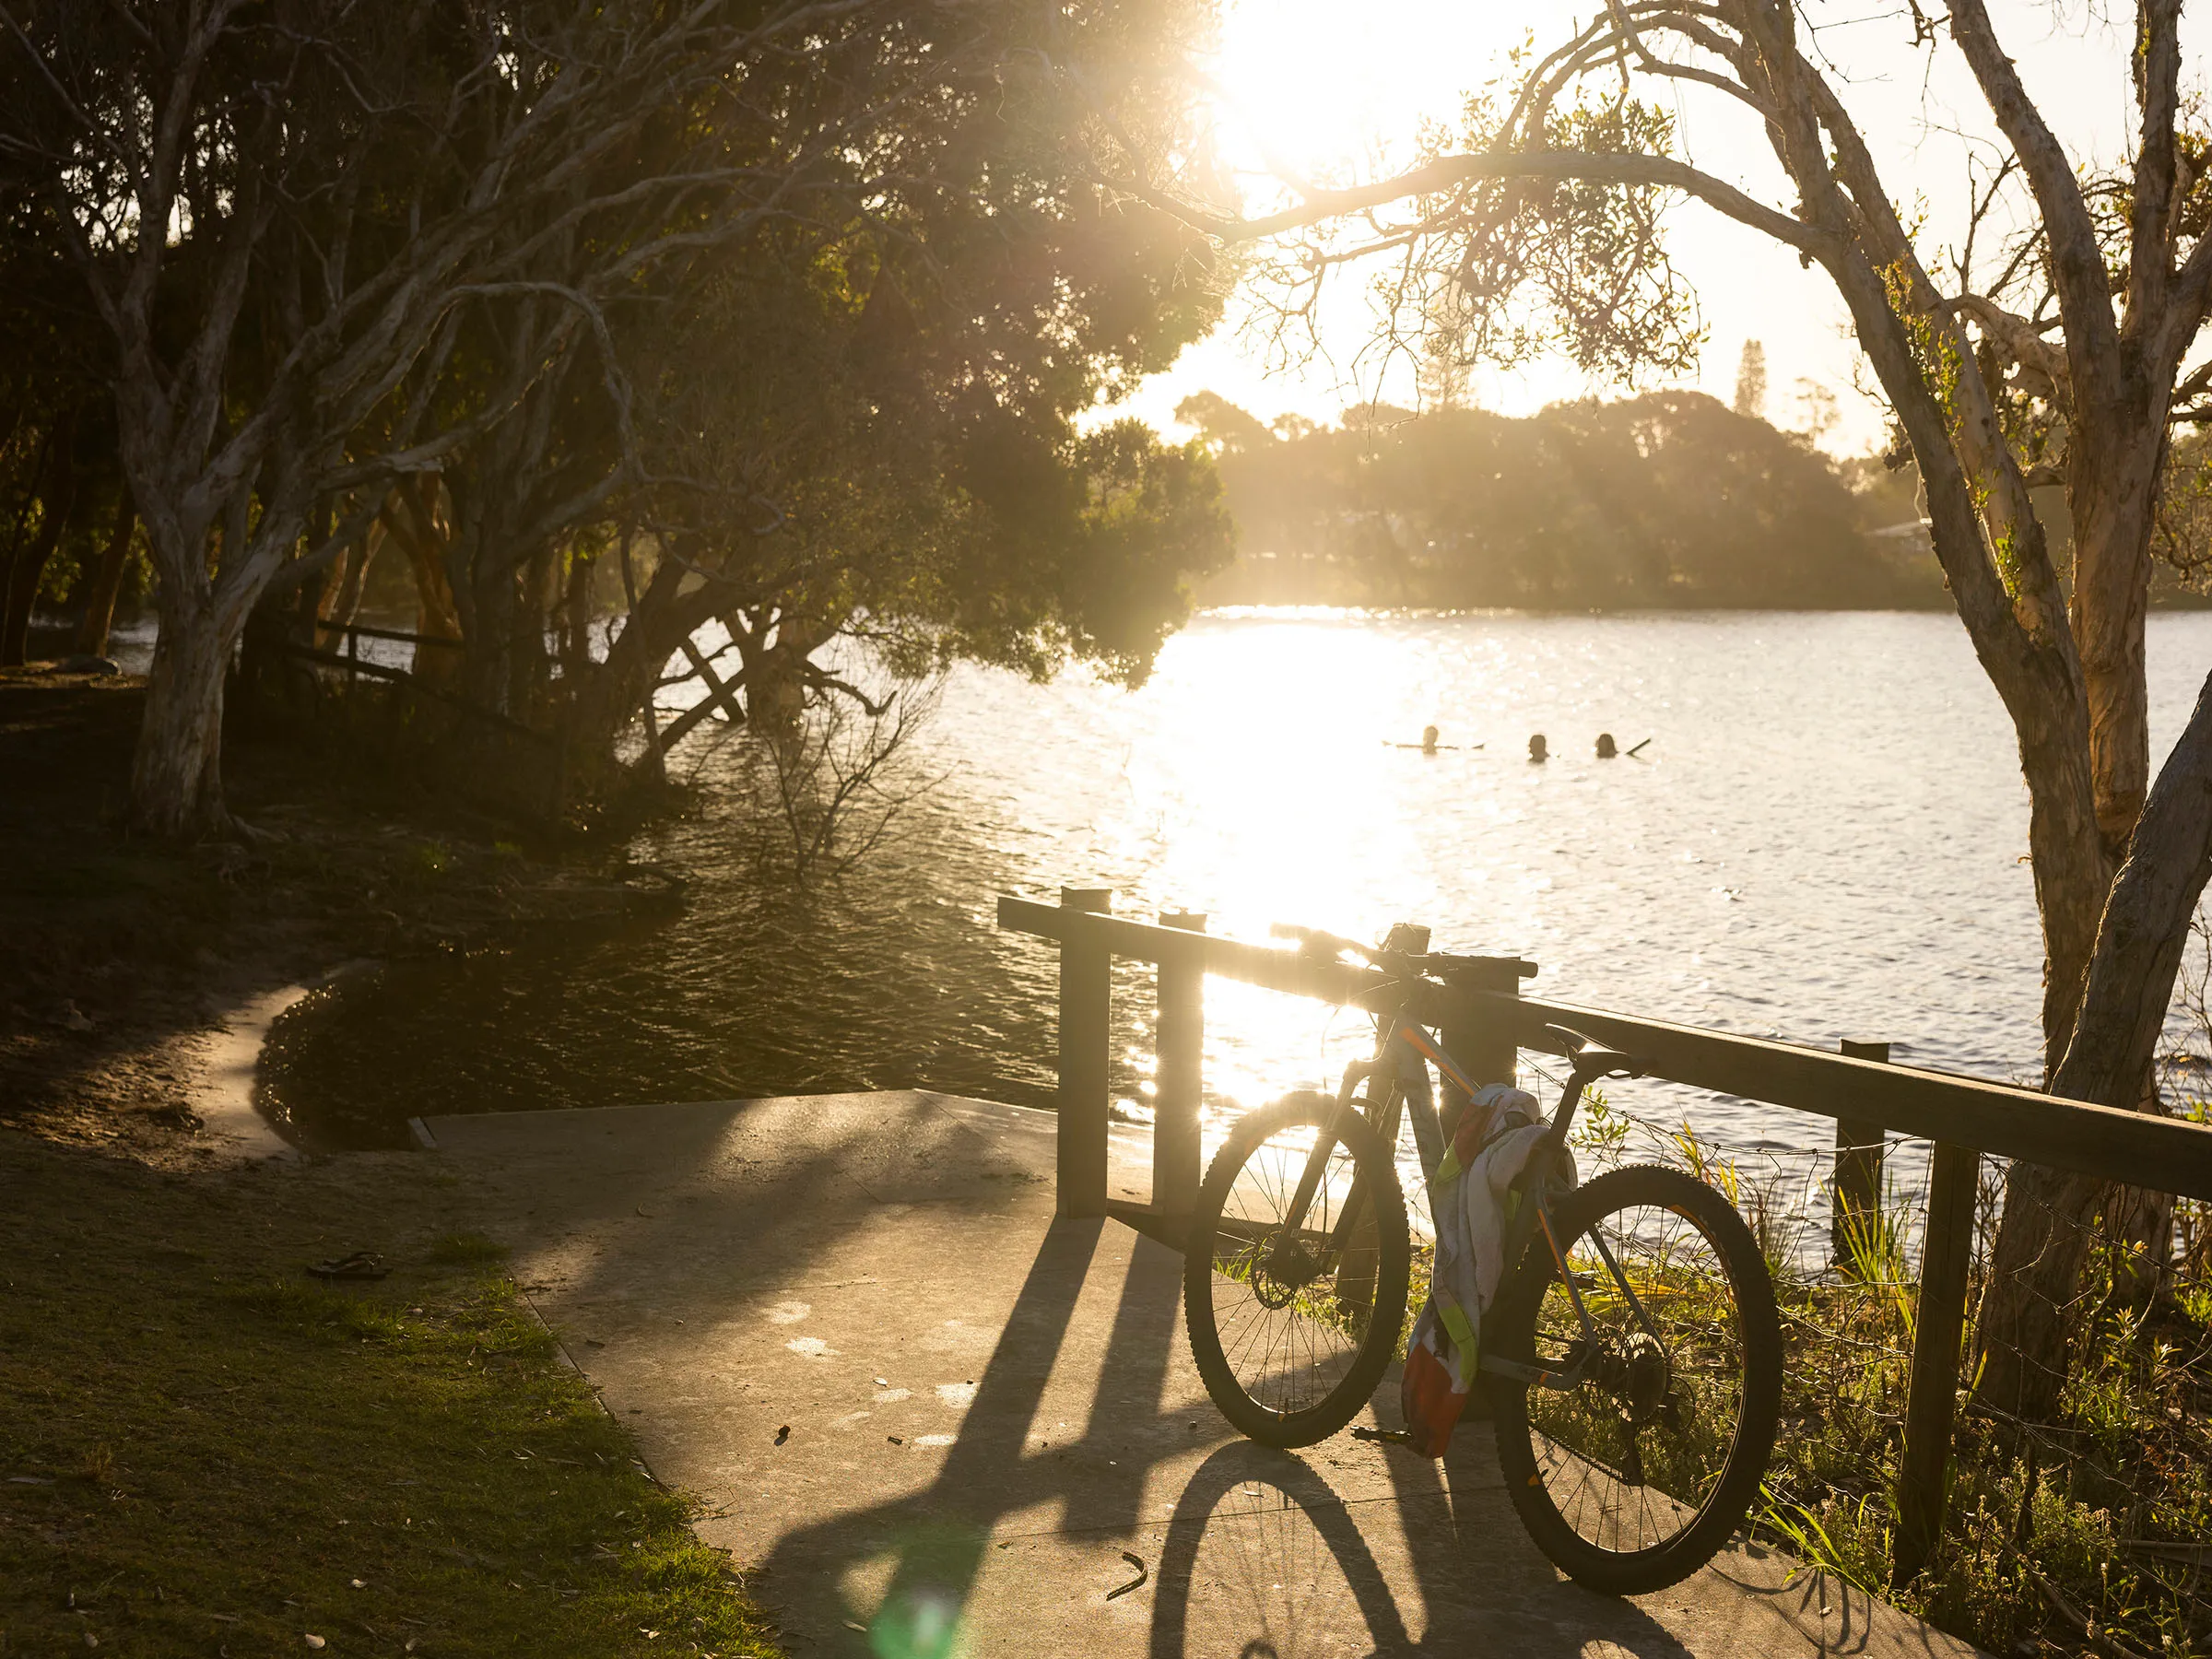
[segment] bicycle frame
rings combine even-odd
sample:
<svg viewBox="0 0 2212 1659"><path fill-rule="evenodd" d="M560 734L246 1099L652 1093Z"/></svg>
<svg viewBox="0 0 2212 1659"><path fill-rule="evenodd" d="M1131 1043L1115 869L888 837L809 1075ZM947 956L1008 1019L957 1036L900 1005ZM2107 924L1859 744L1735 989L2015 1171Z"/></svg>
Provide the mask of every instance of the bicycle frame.
<svg viewBox="0 0 2212 1659"><path fill-rule="evenodd" d="M1347 1066L1337 1093L1339 1110L1355 1112L1354 1091L1362 1080L1371 1083L1369 1122L1388 1147L1397 1145L1399 1110L1407 1108L1423 1177L1423 1198L1430 1196L1445 1151L1445 1137L1428 1066L1433 1065L1446 1084L1471 1097L1480 1088L1433 1036L1400 1006L1377 1014L1378 1041L1373 1059ZM1549 1123L1547 1139L1514 1186L1521 1198L1507 1226L1503 1260L1518 1264L1535 1231L1541 1228L1586 1339L1596 1332L1552 1228L1543 1182L1535 1179L1563 1146L1590 1078L1574 1065ZM1553 1371L1483 1353L1478 1371L1537 1386L1564 1390L1578 1386L1594 1360L1595 1343L1585 1341L1583 1359L1568 1371ZM1275 1249L1277 1254L1297 1249L1305 1215L1318 1190L1329 1149L1326 1139L1318 1140L1292 1199L1288 1223ZM1634 1290L1601 1240L1594 1240L1598 1253L1641 1324L1651 1327ZM1357 1178L1328 1241L1341 1251L1361 1209Z"/></svg>

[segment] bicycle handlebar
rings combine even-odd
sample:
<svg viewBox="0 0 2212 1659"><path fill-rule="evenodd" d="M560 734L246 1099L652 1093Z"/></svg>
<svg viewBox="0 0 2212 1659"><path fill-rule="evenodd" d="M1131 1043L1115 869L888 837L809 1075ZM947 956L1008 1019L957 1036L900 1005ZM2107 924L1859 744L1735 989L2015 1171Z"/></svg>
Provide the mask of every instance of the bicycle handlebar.
<svg viewBox="0 0 2212 1659"><path fill-rule="evenodd" d="M1331 956L1350 952L1372 961L1379 959L1382 954L1378 948L1317 929L1276 922L1269 928L1270 936L1294 941L1306 949L1324 952Z"/></svg>
<svg viewBox="0 0 2212 1659"><path fill-rule="evenodd" d="M1398 953L1310 927L1277 923L1270 925L1270 936L1297 942L1302 949L1334 957L1348 952L1381 967L1418 974L1430 971L1434 965L1455 959L1443 953ZM1642 1077L1644 1066L1631 1056L1563 1026L1548 1025L1544 1030L1576 1073L1590 1080L1602 1077ZM1533 974L1534 965L1521 964L1523 976Z"/></svg>

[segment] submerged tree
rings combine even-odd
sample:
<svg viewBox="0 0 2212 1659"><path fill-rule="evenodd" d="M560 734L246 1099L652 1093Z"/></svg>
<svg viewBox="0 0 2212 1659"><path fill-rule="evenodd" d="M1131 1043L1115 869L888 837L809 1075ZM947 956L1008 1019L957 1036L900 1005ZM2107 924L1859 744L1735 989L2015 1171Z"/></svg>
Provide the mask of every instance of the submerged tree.
<svg viewBox="0 0 2212 1659"><path fill-rule="evenodd" d="M2052 1089L2130 1109L2147 1101L2152 1041L2171 991L2173 962L2206 869L2205 706L2151 792L2143 640L2161 468L2171 423L2212 392L2212 370L2185 372L2212 304L2212 149L2184 121L2179 0L2139 0L2131 58L2138 132L2130 161L2109 173L2072 156L2028 94L1981 0L1958 0L1916 40L1959 55L1983 94L2005 149L1994 176L1977 181L1975 223L1950 261L1924 250L1848 109L1845 80L1798 7L1771 0L1610 0L1594 19L1547 52L1521 58L1503 94L1473 101L1466 123L1399 176L1340 189L1291 185L1280 210L1244 218L1212 207L1165 159L1133 147L1107 154L1103 173L1232 243L1262 241L1294 321L1335 269L1377 253L1397 261L1398 324L1471 359L1508 361L1556 348L1590 371L1627 376L1685 365L1698 335L1659 229L1665 201L1684 194L1793 250L1832 279L1924 479L1935 550L1977 654L2013 721L2030 800L2030 844L2048 962L2042 1020ZM2100 1195L2088 1182L2022 1165L2012 1171L1993 1281L1980 1316L1981 1396L2007 1412L2047 1413L2063 1381L2066 1315ZM1752 112L1792 198L1765 202L1678 156L1667 105L1701 88ZM2063 481L2072 532L2070 573L2057 568L2029 492ZM2014 206L2027 229L1993 253L1992 203Z"/></svg>

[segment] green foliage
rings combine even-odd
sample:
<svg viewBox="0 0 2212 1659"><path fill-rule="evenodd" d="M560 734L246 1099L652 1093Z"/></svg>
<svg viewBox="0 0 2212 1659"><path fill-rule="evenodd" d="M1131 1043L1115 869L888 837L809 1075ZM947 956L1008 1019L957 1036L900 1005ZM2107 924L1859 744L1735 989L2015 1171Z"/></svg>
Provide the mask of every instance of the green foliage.
<svg viewBox="0 0 2212 1659"><path fill-rule="evenodd" d="M1942 603L1944 594L1931 559L1910 552L1901 559L1864 532L1896 523L1890 500L1862 501L1833 464L1802 438L1737 415L1701 393L1657 393L1618 403L1564 403L1526 419L1451 408L1418 417L1381 409L1341 427L1279 440L1223 400L1187 402L1182 413L1218 453L1228 504L1239 525L1243 562L1208 596L1459 606L1877 606Z"/></svg>
<svg viewBox="0 0 2212 1659"><path fill-rule="evenodd" d="M1634 1124L1626 1114L1613 1108L1602 1088L1587 1088L1568 1140L1578 1159L1585 1163L1584 1175L1618 1164Z"/></svg>
<svg viewBox="0 0 2212 1659"><path fill-rule="evenodd" d="M1609 1104L1590 1116L1593 1147L1630 1136L1730 1196L1759 1236L1775 1288L1785 1347L1779 1432L1753 1524L1805 1562L1897 1604L1985 1651L2201 1656L2212 1653L2212 1603L2200 1581L2212 1523L2212 1241L2202 1206L2178 1201L2175 1249L2157 1295L2140 1296L2147 1277L2127 1247L2100 1243L2087 1270L2072 1371L2055 1420L2030 1427L1976 1411L1964 1377L1947 1479L1946 1526L1930 1564L1909 1585L1892 1586L1903 1433L1920 1285L1913 1196L1891 1188L1877 1217L1846 1218L1840 1258L1824 1265L1826 1223L1781 1176L1759 1180L1738 1156L1689 1130L1649 1124Z"/></svg>
<svg viewBox="0 0 2212 1659"><path fill-rule="evenodd" d="M2100 1251L2086 1324L2057 1423L2029 1430L1962 1411L1950 1465L1946 1529L1930 1566L1902 1591L1888 1590L1895 1537L1903 1406L1909 1384L1917 1275L1891 1203L1883 1222L1847 1231L1846 1259L1837 1271L1811 1275L1800 1265L1776 1275L1787 1347L1783 1426L1759 1522L1807 1560L1893 1600L1988 1652L2041 1651L2205 1654L2208 1611L2195 1581L2200 1543L2212 1521L2212 1484L2205 1458L2212 1379L2204 1367L2204 1326L2188 1310L2202 1294L2184 1271L2171 1300L2132 1305L2115 1293L2118 1255Z"/></svg>
<svg viewBox="0 0 2212 1659"><path fill-rule="evenodd" d="M1416 255L1425 354L1450 364L1512 366L1556 354L1591 375L1630 384L1652 374L1676 376L1694 369L1704 333L1690 289L1671 266L1660 233L1665 194L1658 186L1531 176L1482 182L1464 187L1448 205L1431 204L1430 224ZM1507 126L1507 114L1488 96L1471 100L1459 130L1437 129L1423 146L1428 158L1508 149L1655 159L1671 156L1675 135L1672 112L1624 96L1546 109L1533 129Z"/></svg>
<svg viewBox="0 0 2212 1659"><path fill-rule="evenodd" d="M637 528L641 585L617 653L573 649L547 697L591 700L592 714L571 728L609 749L664 661L694 630L719 618L740 644L734 679L761 729L785 731L826 686L819 655L842 637L865 640L894 676L921 678L958 658L987 662L1042 678L1074 658L1124 684L1143 679L1162 641L1190 612L1189 582L1228 562L1230 535L1210 456L1195 446L1169 446L1132 421L1089 427L1095 411L1168 362L1218 319L1228 276L1198 235L1168 215L1102 194L1068 164L1070 137L1098 117L1088 92L1036 64L1099 50L1125 62L1171 52L1203 9L1182 5L1080 7L1067 19L1076 36L988 78L954 73L971 21L938 51L868 70L906 100L877 147L841 149L807 184L807 210L693 262L668 306L636 312L621 335L647 476L608 504ZM1159 142L1196 143L1187 98L1163 100L1132 82L1118 117ZM1026 41L1030 12L989 6L973 22ZM585 524L568 562L596 557Z"/></svg>

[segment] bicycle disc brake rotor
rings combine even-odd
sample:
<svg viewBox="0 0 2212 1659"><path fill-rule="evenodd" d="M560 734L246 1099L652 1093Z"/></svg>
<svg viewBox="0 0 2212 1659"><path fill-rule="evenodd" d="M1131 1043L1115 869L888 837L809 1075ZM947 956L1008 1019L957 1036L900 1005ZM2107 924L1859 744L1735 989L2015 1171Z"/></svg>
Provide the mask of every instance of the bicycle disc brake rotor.
<svg viewBox="0 0 2212 1659"><path fill-rule="evenodd" d="M1606 1337L1591 1379L1610 1395L1626 1423L1639 1426L1667 1419L1673 1404L1672 1367L1664 1346L1647 1331L1611 1334Z"/></svg>
<svg viewBox="0 0 2212 1659"><path fill-rule="evenodd" d="M1254 1299L1272 1311L1288 1305L1301 1289L1324 1275L1325 1268L1297 1241L1283 1242L1278 1232L1270 1235L1254 1253L1251 1288Z"/></svg>

